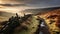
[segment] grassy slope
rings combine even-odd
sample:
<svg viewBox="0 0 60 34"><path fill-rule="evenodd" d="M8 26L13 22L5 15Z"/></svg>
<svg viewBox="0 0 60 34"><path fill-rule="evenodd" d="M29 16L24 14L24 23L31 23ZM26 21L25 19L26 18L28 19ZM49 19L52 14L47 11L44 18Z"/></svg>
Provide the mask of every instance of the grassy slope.
<svg viewBox="0 0 60 34"><path fill-rule="evenodd" d="M34 16L30 17L31 22L30 20L31 25L28 25L28 29L30 30L25 31L27 30L25 30L22 31L14 34L34 34L34 32L36 32L38 24L39 24L38 21L37 21L35 16ZM33 27L34 27L34 28L33 29Z"/></svg>

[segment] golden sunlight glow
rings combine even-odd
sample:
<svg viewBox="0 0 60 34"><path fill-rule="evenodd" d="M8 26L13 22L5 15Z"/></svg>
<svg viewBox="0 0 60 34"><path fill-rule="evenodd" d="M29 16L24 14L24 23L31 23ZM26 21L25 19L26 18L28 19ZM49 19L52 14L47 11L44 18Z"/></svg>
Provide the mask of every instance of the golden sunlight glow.
<svg viewBox="0 0 60 34"><path fill-rule="evenodd" d="M19 4L24 2L18 2L14 0L0 0L0 4Z"/></svg>
<svg viewBox="0 0 60 34"><path fill-rule="evenodd" d="M24 10L26 9L23 7L8 7L4 6L0 6L1 7L0 10L0 11L4 12L13 13L17 13L21 16L25 16L24 15L23 9Z"/></svg>
<svg viewBox="0 0 60 34"><path fill-rule="evenodd" d="M24 8L20 7L8 7L4 6L0 6L1 7L0 10L1 11L3 11L13 13L20 13L18 12L24 10Z"/></svg>
<svg viewBox="0 0 60 34"><path fill-rule="evenodd" d="M0 5L2 2L2 0L0 0Z"/></svg>
<svg viewBox="0 0 60 34"><path fill-rule="evenodd" d="M23 4L23 2L19 2L16 0L0 0L0 4Z"/></svg>

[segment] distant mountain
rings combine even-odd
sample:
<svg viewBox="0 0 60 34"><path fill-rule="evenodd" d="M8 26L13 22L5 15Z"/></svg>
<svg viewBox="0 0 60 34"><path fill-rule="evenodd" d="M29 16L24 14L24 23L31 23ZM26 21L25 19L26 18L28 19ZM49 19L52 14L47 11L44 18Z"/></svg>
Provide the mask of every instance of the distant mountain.
<svg viewBox="0 0 60 34"><path fill-rule="evenodd" d="M60 7L52 7L50 8L45 8L39 9L41 8L37 9L29 9L23 10L24 13L29 14L30 13L31 14L35 14L39 13L43 12L41 13L52 10L59 9Z"/></svg>

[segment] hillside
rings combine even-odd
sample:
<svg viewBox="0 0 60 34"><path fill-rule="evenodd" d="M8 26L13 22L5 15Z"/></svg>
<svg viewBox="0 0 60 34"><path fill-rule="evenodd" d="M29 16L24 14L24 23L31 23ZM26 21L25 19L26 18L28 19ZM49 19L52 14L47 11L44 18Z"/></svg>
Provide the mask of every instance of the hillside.
<svg viewBox="0 0 60 34"><path fill-rule="evenodd" d="M27 30L22 30L21 32L20 27L17 27L15 30L14 34L34 34L35 33L37 29L39 24L38 21L37 19L36 21L36 16L32 16L30 17L20 25L24 26L28 28Z"/></svg>

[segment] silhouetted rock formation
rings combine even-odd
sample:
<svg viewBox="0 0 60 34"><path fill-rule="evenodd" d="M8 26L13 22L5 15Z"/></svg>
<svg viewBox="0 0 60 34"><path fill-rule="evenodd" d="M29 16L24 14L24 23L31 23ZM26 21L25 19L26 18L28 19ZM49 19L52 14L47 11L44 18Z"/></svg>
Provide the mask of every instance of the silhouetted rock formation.
<svg viewBox="0 0 60 34"><path fill-rule="evenodd" d="M21 26L19 25L28 19L26 18L28 18L32 15L24 15L24 17L19 17L17 13L16 14L15 18L13 15L11 18L10 17L8 21L4 21L4 25L3 23L4 27L0 30L0 34L12 34L13 33L15 28L18 26ZM25 29L25 28L24 27L24 29Z"/></svg>

